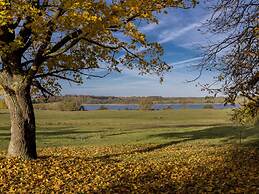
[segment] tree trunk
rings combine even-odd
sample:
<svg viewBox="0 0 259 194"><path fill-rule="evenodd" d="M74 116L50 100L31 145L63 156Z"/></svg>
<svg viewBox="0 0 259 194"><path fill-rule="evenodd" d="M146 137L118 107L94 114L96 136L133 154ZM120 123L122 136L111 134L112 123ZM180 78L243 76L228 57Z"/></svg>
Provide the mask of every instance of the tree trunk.
<svg viewBox="0 0 259 194"><path fill-rule="evenodd" d="M35 132L36 128L35 123L35 119L33 107L30 92L30 86L24 86L22 87L17 87L20 89L5 89L5 100L10 112L11 128L11 138L8 150L8 157L17 157L27 159L37 159L36 146L36 137Z"/></svg>

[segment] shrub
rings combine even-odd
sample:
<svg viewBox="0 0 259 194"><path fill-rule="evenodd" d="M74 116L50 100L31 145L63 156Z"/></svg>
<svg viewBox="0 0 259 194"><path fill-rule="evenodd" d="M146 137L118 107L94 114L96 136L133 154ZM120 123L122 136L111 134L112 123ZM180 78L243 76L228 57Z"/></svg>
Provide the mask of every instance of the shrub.
<svg viewBox="0 0 259 194"><path fill-rule="evenodd" d="M66 111L78 111L80 107L79 107L77 102L73 100L68 101L70 100L65 100L61 105L61 110Z"/></svg>
<svg viewBox="0 0 259 194"><path fill-rule="evenodd" d="M34 104L34 108L36 109L43 110L51 110L68 111L78 111L80 108L80 106L77 101L73 100L63 100L65 101L61 101L53 103L48 103Z"/></svg>
<svg viewBox="0 0 259 194"><path fill-rule="evenodd" d="M174 109L172 105L167 105L169 106L165 107L165 110L169 110Z"/></svg>
<svg viewBox="0 0 259 194"><path fill-rule="evenodd" d="M214 106L211 104L205 104L204 106L203 104L203 109L214 109Z"/></svg>
<svg viewBox="0 0 259 194"><path fill-rule="evenodd" d="M153 103L153 101L152 100L148 98L145 98L141 100L139 104L139 109L142 110L154 110L152 109Z"/></svg>
<svg viewBox="0 0 259 194"><path fill-rule="evenodd" d="M108 108L106 106L102 105L101 105L98 110L108 110Z"/></svg>
<svg viewBox="0 0 259 194"><path fill-rule="evenodd" d="M215 97L211 96L206 96L205 98L205 102L208 103L214 103L215 101Z"/></svg>

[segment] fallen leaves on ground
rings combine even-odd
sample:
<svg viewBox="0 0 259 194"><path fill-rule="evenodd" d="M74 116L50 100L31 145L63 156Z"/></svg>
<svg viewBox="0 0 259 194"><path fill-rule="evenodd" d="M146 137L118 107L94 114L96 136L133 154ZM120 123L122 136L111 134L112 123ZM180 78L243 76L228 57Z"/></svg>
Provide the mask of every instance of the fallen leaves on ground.
<svg viewBox="0 0 259 194"><path fill-rule="evenodd" d="M259 193L259 151L251 148L242 148L230 145L210 145L199 143L195 144L180 144L163 147L155 150L156 146L148 145L140 147L136 146L123 146L91 147L81 148L75 147L47 148L39 150L39 159L32 161L27 161L16 159L8 159L4 158L4 153L1 153L0 166L0 193L111 193L215 193Z"/></svg>

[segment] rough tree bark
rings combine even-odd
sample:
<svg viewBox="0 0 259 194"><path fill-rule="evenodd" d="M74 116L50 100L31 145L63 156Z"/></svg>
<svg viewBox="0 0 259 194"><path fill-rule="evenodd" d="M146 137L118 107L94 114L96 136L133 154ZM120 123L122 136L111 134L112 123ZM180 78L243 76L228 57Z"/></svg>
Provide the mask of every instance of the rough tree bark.
<svg viewBox="0 0 259 194"><path fill-rule="evenodd" d="M11 79L12 84L10 84L10 78L7 83L9 84L4 86L5 98L6 103L8 107L10 113L11 127L11 138L8 150L7 157L18 157L26 159L37 159L36 146L36 137L35 132L36 128L34 111L32 103L31 96L30 92L31 86L28 82L20 79L19 80L15 79Z"/></svg>

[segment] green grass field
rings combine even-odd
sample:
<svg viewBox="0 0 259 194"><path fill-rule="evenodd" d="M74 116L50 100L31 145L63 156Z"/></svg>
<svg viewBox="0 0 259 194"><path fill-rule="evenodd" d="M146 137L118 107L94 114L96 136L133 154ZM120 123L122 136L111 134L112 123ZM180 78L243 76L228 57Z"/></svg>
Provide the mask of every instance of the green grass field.
<svg viewBox="0 0 259 194"><path fill-rule="evenodd" d="M254 128L240 129L232 124L229 120L231 110L167 110L163 111L102 111L70 112L48 111L36 111L38 147L43 147L81 145L103 145L126 144L162 144L177 143L187 141L191 142L196 141L208 141L212 143L238 143L240 140L240 131L243 143L251 143L256 142L259 138L259 129ZM3 110L0 114L0 149L6 149L9 141L9 115Z"/></svg>
<svg viewBox="0 0 259 194"><path fill-rule="evenodd" d="M259 135L259 127L239 128L229 121L231 110L217 110L206 109L202 110L174 110L152 111L96 111L76 112L36 111L37 127L37 139L39 159L32 161L22 161L18 159L6 159L5 155L9 139L9 114L5 111L0 111L0 193L143 193L259 193L259 153L258 149Z"/></svg>

